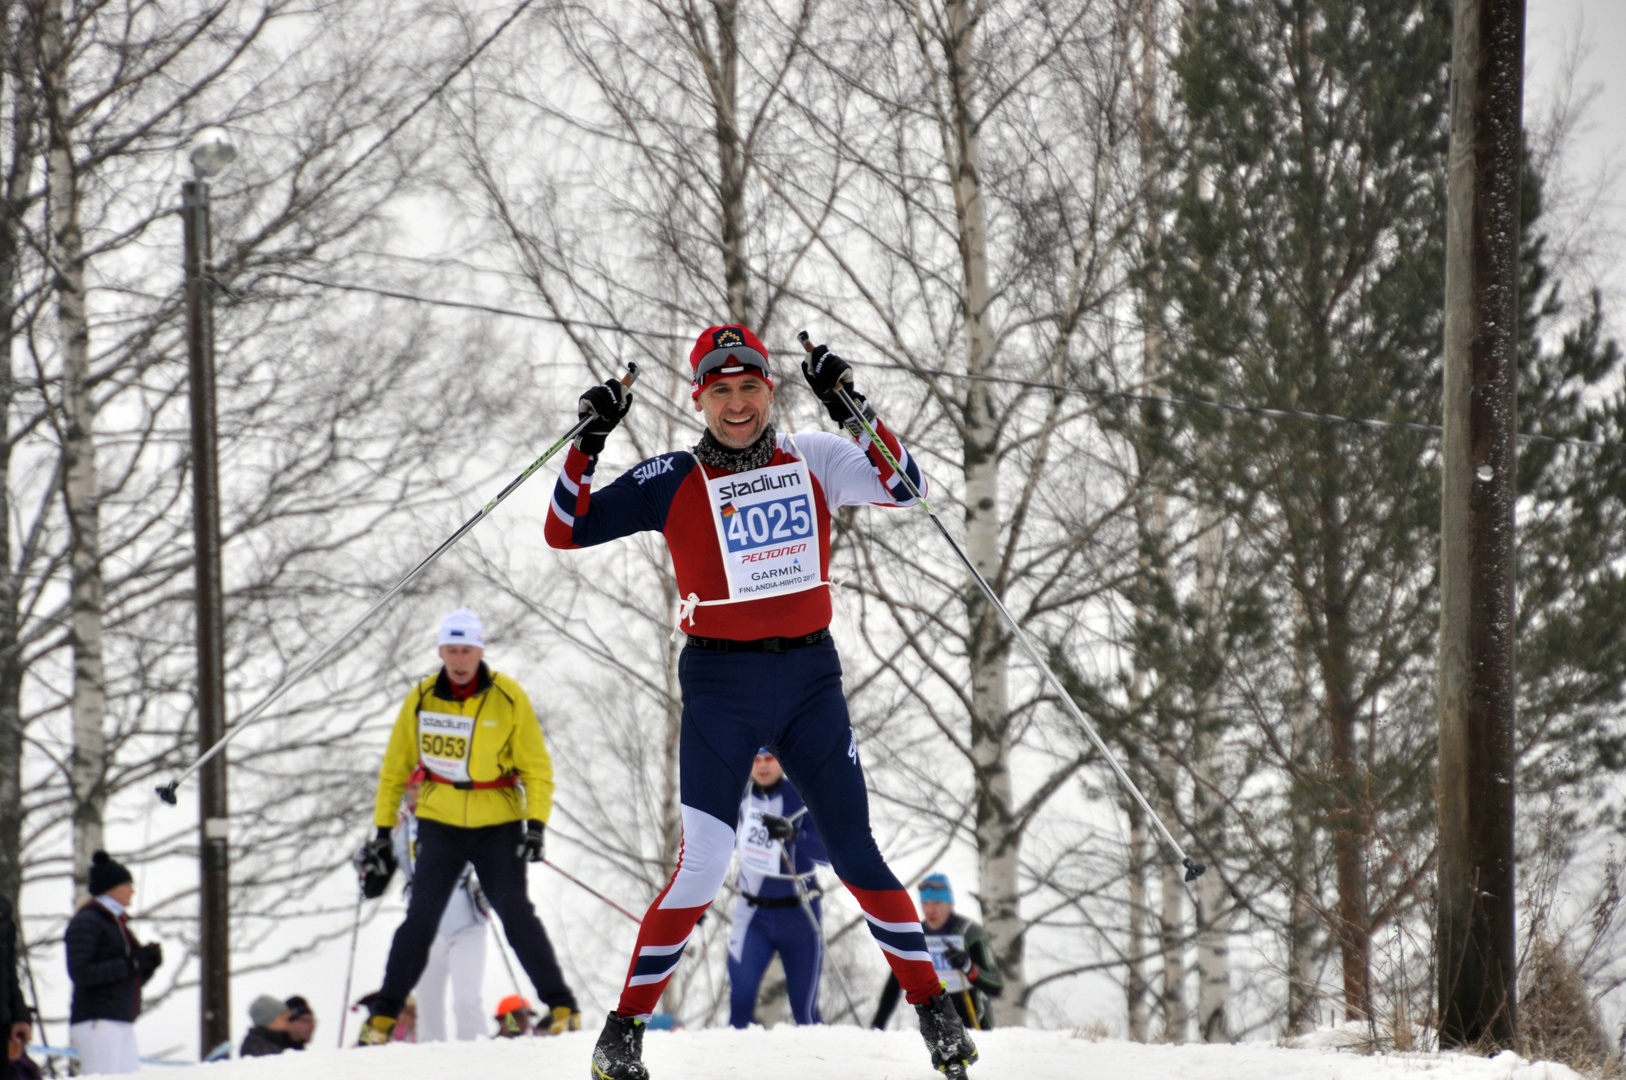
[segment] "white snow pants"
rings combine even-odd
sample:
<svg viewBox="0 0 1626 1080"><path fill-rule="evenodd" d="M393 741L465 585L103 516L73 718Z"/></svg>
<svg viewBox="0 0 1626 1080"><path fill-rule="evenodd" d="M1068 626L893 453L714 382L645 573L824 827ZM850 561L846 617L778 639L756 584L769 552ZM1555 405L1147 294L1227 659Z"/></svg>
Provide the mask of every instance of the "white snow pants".
<svg viewBox="0 0 1626 1080"><path fill-rule="evenodd" d="M414 991L417 1007L417 1034L419 1042L447 1041L445 1000L448 976L450 980L458 1041L474 1040L485 1031L485 1014L482 1001L482 987L486 953L487 921L483 919L453 934L437 934L429 953L427 963Z"/></svg>
<svg viewBox="0 0 1626 1080"><path fill-rule="evenodd" d="M132 1073L140 1071L139 1051L132 1023L114 1020L101 1019L77 1022L70 1026L70 1044L79 1054L81 1075Z"/></svg>

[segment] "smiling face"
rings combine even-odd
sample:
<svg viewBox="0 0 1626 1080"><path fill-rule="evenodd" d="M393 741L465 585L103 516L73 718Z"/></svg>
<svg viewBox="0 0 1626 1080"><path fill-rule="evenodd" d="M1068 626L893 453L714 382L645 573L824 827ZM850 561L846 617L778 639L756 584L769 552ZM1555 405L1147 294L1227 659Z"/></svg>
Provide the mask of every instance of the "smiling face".
<svg viewBox="0 0 1626 1080"><path fill-rule="evenodd" d="M714 378L701 392L696 401L696 408L703 412L707 427L718 441L732 449L748 448L760 438L768 423L769 411L773 401L773 390L760 376L748 373L724 378Z"/></svg>

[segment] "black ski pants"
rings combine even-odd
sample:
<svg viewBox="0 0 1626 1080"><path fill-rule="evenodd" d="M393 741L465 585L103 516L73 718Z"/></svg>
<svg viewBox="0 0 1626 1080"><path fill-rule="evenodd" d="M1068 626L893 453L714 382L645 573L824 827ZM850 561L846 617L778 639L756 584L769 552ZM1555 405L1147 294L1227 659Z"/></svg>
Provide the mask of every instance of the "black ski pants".
<svg viewBox="0 0 1626 1080"><path fill-rule="evenodd" d="M481 886L502 923L509 942L542 1001L550 1008L563 1005L576 1010L576 999L564 981L552 947L527 893L526 862L515 854L523 836L523 824L519 821L476 828L464 828L419 818L417 853L407 915L394 936L375 1013L397 1016L424 969L445 908L465 865L472 864Z"/></svg>

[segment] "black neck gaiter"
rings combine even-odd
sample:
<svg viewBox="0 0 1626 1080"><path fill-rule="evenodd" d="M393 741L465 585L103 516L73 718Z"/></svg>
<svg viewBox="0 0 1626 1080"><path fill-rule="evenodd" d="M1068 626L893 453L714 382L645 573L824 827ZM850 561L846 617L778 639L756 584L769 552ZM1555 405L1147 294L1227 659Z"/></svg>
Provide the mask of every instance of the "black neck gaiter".
<svg viewBox="0 0 1626 1080"><path fill-rule="evenodd" d="M744 472L765 467L773 455L776 443L776 433L770 423L756 442L743 449L733 449L720 442L708 428L705 432L700 442L693 447L693 454L706 465L734 472Z"/></svg>

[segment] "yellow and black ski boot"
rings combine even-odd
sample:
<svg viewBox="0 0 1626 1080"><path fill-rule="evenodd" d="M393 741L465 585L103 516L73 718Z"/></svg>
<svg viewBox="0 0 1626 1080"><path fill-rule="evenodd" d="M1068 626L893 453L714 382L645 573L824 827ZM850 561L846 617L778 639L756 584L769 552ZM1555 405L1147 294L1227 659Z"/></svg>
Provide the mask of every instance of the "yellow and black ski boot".
<svg viewBox="0 0 1626 1080"><path fill-rule="evenodd" d="M371 1015L362 1025L357 1044L359 1046L367 1046L384 1045L391 1041L393 1030L397 1022L396 1018L379 1014Z"/></svg>
<svg viewBox="0 0 1626 1080"><path fill-rule="evenodd" d="M550 1027L547 1034L556 1035L569 1031L577 1031L581 1029L581 1012L573 1007L561 1005L552 1007Z"/></svg>

